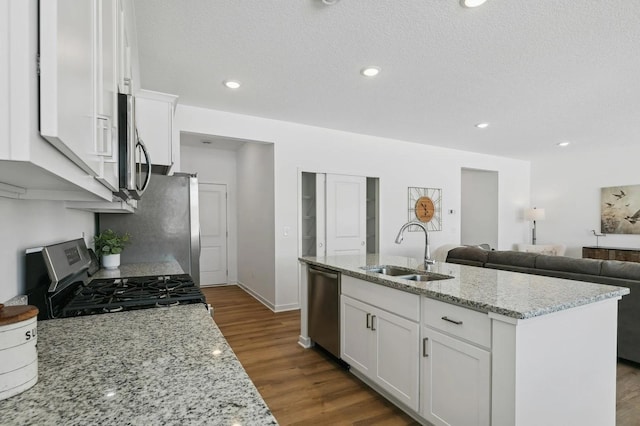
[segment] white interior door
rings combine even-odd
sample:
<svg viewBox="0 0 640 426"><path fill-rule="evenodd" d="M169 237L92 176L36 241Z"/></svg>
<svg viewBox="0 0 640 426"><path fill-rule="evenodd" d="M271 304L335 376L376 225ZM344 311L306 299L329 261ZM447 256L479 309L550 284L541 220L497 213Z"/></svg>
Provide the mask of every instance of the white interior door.
<svg viewBox="0 0 640 426"><path fill-rule="evenodd" d="M199 206L201 235L200 275L201 285L227 284L227 263L227 185L217 184L199 183Z"/></svg>
<svg viewBox="0 0 640 426"><path fill-rule="evenodd" d="M358 254L366 255L366 177L326 174L326 255Z"/></svg>

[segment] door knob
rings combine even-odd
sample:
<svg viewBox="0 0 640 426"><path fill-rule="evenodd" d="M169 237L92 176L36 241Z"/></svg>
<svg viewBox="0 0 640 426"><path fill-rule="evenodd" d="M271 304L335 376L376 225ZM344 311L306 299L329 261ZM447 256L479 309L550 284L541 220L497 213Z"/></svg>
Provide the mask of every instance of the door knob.
<svg viewBox="0 0 640 426"><path fill-rule="evenodd" d="M363 242L362 240L361 245L364 246L365 244L364 240Z"/></svg>

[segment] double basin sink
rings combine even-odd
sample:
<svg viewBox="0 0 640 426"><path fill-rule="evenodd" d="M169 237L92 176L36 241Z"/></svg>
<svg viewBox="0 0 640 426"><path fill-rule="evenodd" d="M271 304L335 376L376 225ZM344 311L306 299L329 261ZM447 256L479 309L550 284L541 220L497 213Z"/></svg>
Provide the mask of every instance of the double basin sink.
<svg viewBox="0 0 640 426"><path fill-rule="evenodd" d="M379 266L365 266L360 268L367 272L371 272L402 279L419 282L434 281L453 278L452 276L435 273L427 271L419 270L396 266L388 265L381 265Z"/></svg>

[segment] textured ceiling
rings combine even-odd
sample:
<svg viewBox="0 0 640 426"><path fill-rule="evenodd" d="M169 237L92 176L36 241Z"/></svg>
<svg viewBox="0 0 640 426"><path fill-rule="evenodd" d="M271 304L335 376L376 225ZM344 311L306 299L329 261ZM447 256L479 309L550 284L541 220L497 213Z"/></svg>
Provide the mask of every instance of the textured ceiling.
<svg viewBox="0 0 640 426"><path fill-rule="evenodd" d="M135 0L142 88L179 95L179 103L471 151L527 159L535 155L553 153L558 142L568 140L573 144L566 149L581 151L601 146L622 147L640 143L640 0L491 0L477 9L462 8L458 0L341 0L331 7L318 0ZM365 65L375 65L383 69L377 77L366 79L358 73ZM242 81L242 88L233 92L221 84L226 78ZM485 130L476 129L473 124L486 121L492 124Z"/></svg>

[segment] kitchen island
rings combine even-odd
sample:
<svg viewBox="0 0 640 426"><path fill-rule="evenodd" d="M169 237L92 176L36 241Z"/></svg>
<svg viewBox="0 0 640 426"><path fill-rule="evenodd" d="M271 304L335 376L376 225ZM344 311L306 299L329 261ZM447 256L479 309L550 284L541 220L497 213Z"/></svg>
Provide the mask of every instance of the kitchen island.
<svg viewBox="0 0 640 426"><path fill-rule="evenodd" d="M202 303L164 308L148 309L43 321L38 322L38 350L39 368L38 383L30 390L0 402L0 423L8 425L117 425L121 424L144 425L156 424L171 425L273 425L277 422Z"/></svg>
<svg viewBox="0 0 640 426"><path fill-rule="evenodd" d="M558 425L575 424L600 426L615 425L617 301L630 291L625 288L439 262L425 270L419 259L375 254L364 256L302 257L301 290L301 345L307 347L313 344L308 334L307 310L308 298L307 265L316 265L341 274L340 318L341 358L350 365L354 374L420 421L441 425ZM379 273L379 265L405 268L412 273L446 279L415 281Z"/></svg>

